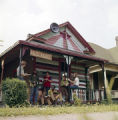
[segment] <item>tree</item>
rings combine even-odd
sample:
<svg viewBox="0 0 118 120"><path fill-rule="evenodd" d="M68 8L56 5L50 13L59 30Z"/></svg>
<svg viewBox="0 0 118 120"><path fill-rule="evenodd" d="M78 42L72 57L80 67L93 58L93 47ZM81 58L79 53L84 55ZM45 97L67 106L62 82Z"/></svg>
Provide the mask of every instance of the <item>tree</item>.
<svg viewBox="0 0 118 120"><path fill-rule="evenodd" d="M107 82L106 92L108 103L112 103L111 91L115 81L115 78L118 78L118 75L115 76L114 76L110 79L110 83L108 85L108 79Z"/></svg>

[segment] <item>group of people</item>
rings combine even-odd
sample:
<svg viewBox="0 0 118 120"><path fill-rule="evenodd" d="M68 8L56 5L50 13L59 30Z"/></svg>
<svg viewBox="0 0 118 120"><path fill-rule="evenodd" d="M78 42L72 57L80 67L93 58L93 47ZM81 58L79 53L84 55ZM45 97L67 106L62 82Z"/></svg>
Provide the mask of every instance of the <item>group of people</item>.
<svg viewBox="0 0 118 120"><path fill-rule="evenodd" d="M60 102L61 106L65 95L65 101L68 101L69 103L71 94L71 89L78 89L79 83L79 79L77 73L74 73L71 78L72 79L66 78L68 77L64 74L63 73L62 79L60 85L61 86L59 90L56 89L56 86L52 85L51 86L52 80L52 79L49 73L50 72L46 72L46 75L44 77L42 83L44 84L38 84L40 83L39 78L39 77L36 72L32 72L34 73L32 75L24 72L24 67L26 66L26 62L24 61L22 61L20 66L17 68L17 76L20 80L24 80L25 77L29 77L30 81L30 100L31 104L37 103L41 102L41 105L44 105L46 103L49 105L54 105Z"/></svg>
<svg viewBox="0 0 118 120"><path fill-rule="evenodd" d="M69 78L67 78L67 77L64 73L61 81L61 90L64 95L65 93L65 100L69 102L70 102L71 93L73 89L78 89L79 87L79 78L77 73L73 73L72 75L71 73L71 77L70 75L71 79Z"/></svg>
<svg viewBox="0 0 118 120"><path fill-rule="evenodd" d="M40 80L39 82L39 78L36 73L35 71L31 77L31 95L30 100L31 104L37 103L37 102L41 101L41 105L44 105L46 102L49 106L50 105L54 104L55 105L57 104L57 100L59 100L59 103L62 104L62 96L60 92L58 91L54 85L51 85L52 79L49 73L50 72L46 72L46 75L45 75L43 80L41 85L40 83L39 85Z"/></svg>

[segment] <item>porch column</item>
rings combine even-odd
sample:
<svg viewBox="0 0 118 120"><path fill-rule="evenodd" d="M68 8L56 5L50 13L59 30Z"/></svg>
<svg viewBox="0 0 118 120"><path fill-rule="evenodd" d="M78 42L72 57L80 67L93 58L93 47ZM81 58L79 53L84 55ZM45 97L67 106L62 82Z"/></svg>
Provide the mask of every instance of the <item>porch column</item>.
<svg viewBox="0 0 118 120"><path fill-rule="evenodd" d="M68 64L67 73L67 78L69 78L69 55L68 57L68 61L67 66Z"/></svg>
<svg viewBox="0 0 118 120"><path fill-rule="evenodd" d="M102 68L103 76L104 88L104 99L106 99L106 93L107 81L106 70L104 68L104 64L100 64L101 68Z"/></svg>
<svg viewBox="0 0 118 120"><path fill-rule="evenodd" d="M21 78L21 66L22 58L23 46L21 46L20 49L19 62L19 74Z"/></svg>
<svg viewBox="0 0 118 120"><path fill-rule="evenodd" d="M107 88L108 87L108 83L107 78L106 70L104 70L104 87Z"/></svg>

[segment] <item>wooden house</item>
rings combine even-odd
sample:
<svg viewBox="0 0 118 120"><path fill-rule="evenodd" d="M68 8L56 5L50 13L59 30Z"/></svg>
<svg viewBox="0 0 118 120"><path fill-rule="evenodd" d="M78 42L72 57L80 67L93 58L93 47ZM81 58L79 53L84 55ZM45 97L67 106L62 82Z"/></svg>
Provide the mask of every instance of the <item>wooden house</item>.
<svg viewBox="0 0 118 120"><path fill-rule="evenodd" d="M3 78L10 77L15 77L15 71L18 66L19 65L21 60L23 60L27 61L27 66L25 70L27 73L31 73L35 70L38 74L40 80L43 80L43 76L44 76L46 71L49 71L52 77L52 81L53 81L51 84L56 86L56 89L60 90L60 83L62 76L63 73L68 73L68 77L70 77L70 73L77 72L79 77L80 82L79 87L79 95L78 97L85 102L88 101L94 101L98 100L99 101L104 99L105 98L104 93L105 93L104 89L100 90L99 93L99 98L96 98L94 91L90 90L92 89L91 84L90 77L88 73L90 67L97 65L102 69L102 73L104 73L104 64L108 61L104 59L99 57L93 56L95 53L95 51L86 41L80 34L69 22L65 22L65 23L59 25L59 32L55 33L53 32L49 29L43 31L32 35L29 35L27 39L25 40L20 40L0 55L0 61L4 60L4 71ZM104 74L102 74L101 82L102 81L103 83L103 87L104 85Z"/></svg>

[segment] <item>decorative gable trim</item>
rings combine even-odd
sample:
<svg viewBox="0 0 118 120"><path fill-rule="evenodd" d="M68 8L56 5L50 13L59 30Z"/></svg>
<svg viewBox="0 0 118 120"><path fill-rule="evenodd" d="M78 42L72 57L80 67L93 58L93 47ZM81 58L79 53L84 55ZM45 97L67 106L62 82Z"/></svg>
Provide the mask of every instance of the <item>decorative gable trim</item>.
<svg viewBox="0 0 118 120"><path fill-rule="evenodd" d="M65 26L75 35L78 40L79 41L86 47L87 47L89 51L87 51L94 54L96 52L94 50L86 41L80 34L71 24L70 22L66 22L64 23L59 25L59 27L64 27ZM41 32L34 34L34 36L38 39L39 37L43 35L49 33L47 32L52 32L50 31L52 30L48 29L46 30L45 30ZM29 39L26 40L29 41ZM38 37L38 38L37 38L37 37Z"/></svg>

